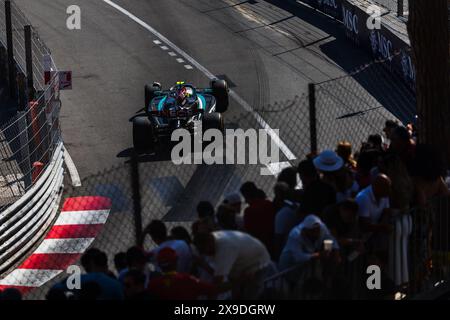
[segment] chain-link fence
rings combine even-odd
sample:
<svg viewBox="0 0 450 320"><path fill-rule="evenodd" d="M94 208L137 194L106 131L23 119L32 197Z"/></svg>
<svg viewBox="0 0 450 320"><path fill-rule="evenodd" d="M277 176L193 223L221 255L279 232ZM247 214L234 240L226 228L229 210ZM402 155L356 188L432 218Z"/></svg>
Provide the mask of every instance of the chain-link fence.
<svg viewBox="0 0 450 320"><path fill-rule="evenodd" d="M11 5L11 18L13 38L14 58L23 73L26 74L26 60L25 37L25 26L31 26L30 22L25 15L16 4L12 0ZM40 38L39 35L33 27L31 27L32 38L31 42L32 50L33 75L35 88L37 90L41 90L45 89L44 76L44 55L50 54L50 51ZM6 26L5 11L5 0L0 0L0 41L5 48L7 42L5 24Z"/></svg>
<svg viewBox="0 0 450 320"><path fill-rule="evenodd" d="M160 219L166 223L169 234L172 227L183 226L190 235L192 222L197 219L196 206L201 201L209 201L216 207L221 204L225 195L238 191L243 182L252 181L272 199L276 175L281 170L274 170L274 175L261 175L262 164L189 164L175 165L171 160L171 148L160 148L155 155L143 155L135 157L132 152L123 164L84 179L80 188L66 187L62 204L71 199L80 202L78 210L87 212L83 215L77 215L63 204L61 214L50 231L50 238L45 240L51 247L38 247L37 251L48 253L46 259L50 260L39 265L37 269L45 269L49 263L55 271L53 277L43 276L43 285L29 293L28 299L43 299L51 286L68 276L65 270L69 265L77 263L81 254L92 245L107 254L110 269L114 271L114 257L132 246L142 242L145 227L154 219ZM386 120L402 118L405 123L413 118L415 102L413 95L407 88L398 87L394 79L386 76L388 72L382 62L374 62L347 76L310 86L310 94L259 109L256 113L246 112L231 118L226 118L226 129L240 129L260 128L261 118L273 128L279 129L279 137L286 142L297 159L285 162L285 166L295 165L313 151L335 148L337 143L342 140L351 141L356 152L370 134L381 133ZM83 207L91 196L109 198L110 204L108 208ZM74 253L60 264L58 254L64 250ZM144 248L149 251L155 245L147 235L143 242ZM391 109L398 117L387 111L385 107ZM357 278L352 284L361 283ZM88 239L81 243L79 238ZM359 267L352 264L351 268ZM355 296L360 291L354 291ZM315 146L311 141L316 140ZM91 214L96 217L85 216Z"/></svg>
<svg viewBox="0 0 450 320"><path fill-rule="evenodd" d="M2 159L0 163L0 198L1 200L0 207L12 203L19 198L34 184L50 162L55 146L60 142L61 138L58 119L61 105L59 98L59 79L57 75L51 81L48 88L34 101L30 102L29 107L26 111L19 112L0 127L0 154Z"/></svg>
<svg viewBox="0 0 450 320"><path fill-rule="evenodd" d="M19 109L12 112L6 112L10 106L2 104L0 127L0 208L3 209L17 200L37 181L39 174L45 170L50 162L55 147L61 140L58 119L60 109L59 90L59 78L56 72L51 75L49 82L45 84L44 68L43 64L44 56L50 53L23 13L13 1L0 0L0 59L2 84L6 84L16 92L12 98L18 102L13 104ZM14 65L10 65L6 58L7 41L6 18L6 7L10 8L11 28ZM29 42L31 55L28 61L32 63L33 75L33 88L29 88L26 52L25 29L29 25L31 29L31 41ZM56 71L56 67L51 63L49 67ZM7 73L13 72L14 77L8 77ZM32 90L35 94L29 94Z"/></svg>
<svg viewBox="0 0 450 320"><path fill-rule="evenodd" d="M35 252L18 266L13 272L3 276L2 286L14 285L26 289L28 299L43 299L51 286L67 276L66 270L68 266L79 263L80 255L93 246L107 253L110 269L113 269L115 255L143 242L145 249L150 250L155 244L148 238L143 238L145 226L154 219L162 219L170 230L176 226L184 226L189 234L191 222L197 218L196 207L199 201L208 200L215 206L219 205L226 194L237 191L244 181L252 181L272 197L276 175L280 169L274 168L273 175L261 175L261 169L267 169L264 165L208 164L175 165L170 160L170 150L160 150L158 156L130 156L125 163L82 180L82 188L66 187L60 214L42 242L36 244ZM273 128L279 129L279 135L295 156L295 160L283 161L287 166L294 165L312 152L335 148L338 142L344 140L351 142L356 152L370 134L380 133L386 120L397 119L404 123L411 122L415 114L415 95L389 72L388 62L374 62L344 77L310 85L309 94L261 108L226 120L226 127L230 129L241 129L261 128L261 118ZM0 199L5 202L4 206L19 198L33 183L46 166L60 137L58 117L60 107L58 86L59 80L56 75L35 102L0 127L0 148L2 159L0 166ZM18 64L25 70L23 27L29 23L13 3L12 10L15 38L14 54ZM42 56L49 52L33 31L33 51L36 86L43 83ZM3 6L0 6L0 22L4 26L3 15Z"/></svg>

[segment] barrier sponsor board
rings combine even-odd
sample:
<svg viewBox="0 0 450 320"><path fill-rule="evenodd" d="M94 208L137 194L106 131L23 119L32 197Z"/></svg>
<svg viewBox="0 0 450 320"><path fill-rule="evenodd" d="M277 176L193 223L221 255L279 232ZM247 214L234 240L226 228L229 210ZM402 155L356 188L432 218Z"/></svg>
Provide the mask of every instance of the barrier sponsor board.
<svg viewBox="0 0 450 320"><path fill-rule="evenodd" d="M412 59L409 45L397 36L382 23L380 29L369 29L367 22L371 16L364 9L357 6L346 0L301 0L320 11L334 17L343 22L345 33L347 38L356 45L371 53L375 59L382 59L390 62L386 64L390 71L400 76L411 90L415 92L415 80L416 74L414 65Z"/></svg>
<svg viewBox="0 0 450 320"><path fill-rule="evenodd" d="M342 13L341 8L342 4L342 0L301 0L306 3L312 7L321 11L329 15L334 17L339 20L342 20Z"/></svg>
<svg viewBox="0 0 450 320"><path fill-rule="evenodd" d="M60 71L58 72L59 78L59 89L62 90L71 90L72 88L72 71Z"/></svg>

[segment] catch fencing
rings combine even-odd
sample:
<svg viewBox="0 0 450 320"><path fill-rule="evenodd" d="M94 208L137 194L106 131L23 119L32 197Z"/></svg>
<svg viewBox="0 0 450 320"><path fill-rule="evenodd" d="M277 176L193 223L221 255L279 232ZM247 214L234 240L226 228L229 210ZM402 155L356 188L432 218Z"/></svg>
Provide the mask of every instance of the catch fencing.
<svg viewBox="0 0 450 320"><path fill-rule="evenodd" d="M12 106L2 105L0 127L0 209L4 209L21 197L31 188L48 166L58 145L61 141L61 136L58 119L61 105L59 93L59 79L57 69L52 60L49 66L53 71L45 84L44 65L44 56L48 56L50 52L23 13L14 2L3 0L0 3L0 24L2 28L0 35L0 69L5 71L0 76L1 82L11 89L10 96L15 102ZM4 29L7 24L7 20L11 20L10 44L7 38L8 30ZM13 60L12 64L8 57L7 50L12 48ZM29 32L30 41L26 41L27 28ZM33 81L29 81L29 77L32 73ZM5 19L9 11L10 19ZM27 60L27 52L32 54Z"/></svg>
<svg viewBox="0 0 450 320"><path fill-rule="evenodd" d="M40 243L57 216L62 192L64 173L63 163L65 150L63 146L59 121L59 114L61 107L59 91L59 76L48 50L23 14L13 1L0 0L0 84L2 89L0 116L0 276L0 287L2 286L5 275L16 268L36 245ZM44 75L44 56L47 56L48 70L53 72Z"/></svg>
<svg viewBox="0 0 450 320"><path fill-rule="evenodd" d="M149 250L155 245L144 233L145 227L154 219L159 219L165 222L169 232L173 227L182 226L190 232L192 222L197 218L196 207L199 201L208 200L215 206L220 204L226 194L238 191L243 182L252 181L272 199L275 180L274 175L260 175L265 166L260 164L189 164L176 165L172 162L170 149L160 148L155 155L135 155L132 151L122 155L125 163L83 179L81 187L66 187L63 200L88 195L105 197L111 200L111 208L108 218L95 239L94 246L107 253L111 270L115 271L113 267L115 255L137 244ZM321 83L311 84L309 94L258 109L255 113L245 112L231 118L225 116L227 129L247 129L260 127L257 117L261 117L273 128L279 129L281 139L288 142L289 147L298 159L284 162L286 166L294 166L312 152L319 152L326 149L334 149L341 140L351 141L355 153L371 134L381 133L386 120L401 119L405 124L413 120L415 104L414 95L409 88L398 83L390 75L384 65L385 61L377 61L364 66L346 76ZM51 286L66 277L65 266L62 266L58 274L45 284L29 293L27 299L43 299ZM274 282L283 276L275 275ZM82 251L78 246L79 253L88 248L87 244ZM353 264L345 269L357 267ZM354 296L358 296L358 291L354 290ZM271 289L275 290L276 285L272 284ZM363 261L357 259L355 263Z"/></svg>
<svg viewBox="0 0 450 320"><path fill-rule="evenodd" d="M36 90L39 91L46 88L44 80L44 56L52 53L44 43L37 32L28 19L15 2L10 1L11 15L12 33L14 58L20 69L23 74L26 74L27 70L27 65L25 39L25 26L30 26L31 28L32 63L33 67L34 85ZM6 49L7 46L6 17L5 7L7 0L0 0L0 31L0 41Z"/></svg>

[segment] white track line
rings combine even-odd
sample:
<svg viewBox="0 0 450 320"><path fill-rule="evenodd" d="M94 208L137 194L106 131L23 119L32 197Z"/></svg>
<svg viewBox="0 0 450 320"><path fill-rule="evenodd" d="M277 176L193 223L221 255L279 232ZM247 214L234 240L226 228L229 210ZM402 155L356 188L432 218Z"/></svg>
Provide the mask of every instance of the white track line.
<svg viewBox="0 0 450 320"><path fill-rule="evenodd" d="M75 187L80 187L81 185L81 180L75 165L70 155L65 147L64 148L64 160L67 168L69 172L71 178L72 184Z"/></svg>
<svg viewBox="0 0 450 320"><path fill-rule="evenodd" d="M132 20L150 32L179 54L185 58L189 63L195 67L211 80L217 77L184 51L169 40L155 29L125 9L110 0L101 0L104 2L130 18ZM234 91L230 89L230 96L244 108L248 112L252 113L260 125L269 135L287 158L289 160L294 160L297 158L288 147L258 113L253 110L251 106Z"/></svg>

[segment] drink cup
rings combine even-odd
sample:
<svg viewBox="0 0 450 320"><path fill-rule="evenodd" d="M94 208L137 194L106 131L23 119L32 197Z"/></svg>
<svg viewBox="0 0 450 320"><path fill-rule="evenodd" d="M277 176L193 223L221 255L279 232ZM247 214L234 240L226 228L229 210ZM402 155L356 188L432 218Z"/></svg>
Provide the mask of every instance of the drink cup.
<svg viewBox="0 0 450 320"><path fill-rule="evenodd" d="M333 240L327 240L329 239L323 241L324 249L324 250L329 252L330 251L332 250L333 246Z"/></svg>

